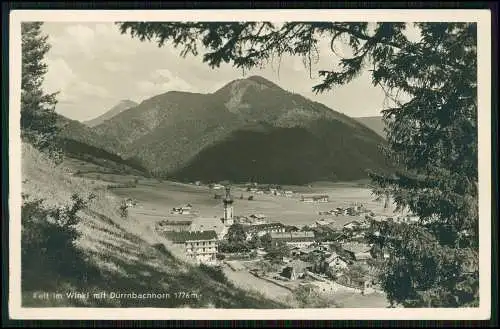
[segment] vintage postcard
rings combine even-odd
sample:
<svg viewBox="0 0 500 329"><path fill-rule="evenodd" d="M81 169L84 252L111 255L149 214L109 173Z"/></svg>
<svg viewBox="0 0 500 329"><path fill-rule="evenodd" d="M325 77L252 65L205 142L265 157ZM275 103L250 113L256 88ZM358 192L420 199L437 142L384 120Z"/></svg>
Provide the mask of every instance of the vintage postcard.
<svg viewBox="0 0 500 329"><path fill-rule="evenodd" d="M82 11L16 10L10 14L9 204L10 270L9 313L12 319L263 319L483 320L490 318L491 290L491 183L490 179L491 47L490 11L484 10L167 10Z"/></svg>

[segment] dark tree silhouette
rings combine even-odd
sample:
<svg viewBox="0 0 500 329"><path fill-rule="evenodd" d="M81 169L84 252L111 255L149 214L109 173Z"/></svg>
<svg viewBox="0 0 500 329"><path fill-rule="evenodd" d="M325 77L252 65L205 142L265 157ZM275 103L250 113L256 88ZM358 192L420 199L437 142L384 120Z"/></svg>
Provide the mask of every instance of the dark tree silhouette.
<svg viewBox="0 0 500 329"><path fill-rule="evenodd" d="M49 151L49 154L61 156L56 146L55 139L60 129L57 124L57 115L54 110L55 106L57 102L56 97L57 93L47 94L44 92L42 87L47 68L44 58L50 47L47 41L47 36L43 35L41 30L42 22L31 22L27 23L22 23L21 29L22 35L22 67L21 90L21 133L23 140L29 142L40 150Z"/></svg>

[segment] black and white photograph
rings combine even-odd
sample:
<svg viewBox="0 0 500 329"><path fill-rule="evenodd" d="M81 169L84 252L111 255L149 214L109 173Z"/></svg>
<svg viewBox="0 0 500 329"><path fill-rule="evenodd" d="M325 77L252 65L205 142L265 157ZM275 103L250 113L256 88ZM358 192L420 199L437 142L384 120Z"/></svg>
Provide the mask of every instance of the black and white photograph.
<svg viewBox="0 0 500 329"><path fill-rule="evenodd" d="M10 181L10 311L24 318L92 318L91 314L133 319L149 315L154 318L240 318L397 319L488 319L490 315L491 215L490 122L491 104L490 13L482 10L430 10L391 12L327 10L247 11L87 11L18 11L11 13L9 141Z"/></svg>

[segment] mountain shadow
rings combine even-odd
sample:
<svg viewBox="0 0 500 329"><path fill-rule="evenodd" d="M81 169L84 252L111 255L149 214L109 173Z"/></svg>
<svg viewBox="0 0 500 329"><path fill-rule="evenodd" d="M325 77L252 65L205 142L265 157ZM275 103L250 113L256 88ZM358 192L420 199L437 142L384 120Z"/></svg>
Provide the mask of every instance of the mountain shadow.
<svg viewBox="0 0 500 329"><path fill-rule="evenodd" d="M201 151L197 156L184 167L168 175L175 179L183 181L215 181L228 180L241 183L251 181L282 184L305 184L317 180L340 181L358 180L368 178L367 169L378 170L383 170L387 168L374 140L366 139L359 135L353 134L350 129L338 121L319 121L311 124L309 128L299 127L283 128L262 126L239 130L234 132L226 139Z"/></svg>

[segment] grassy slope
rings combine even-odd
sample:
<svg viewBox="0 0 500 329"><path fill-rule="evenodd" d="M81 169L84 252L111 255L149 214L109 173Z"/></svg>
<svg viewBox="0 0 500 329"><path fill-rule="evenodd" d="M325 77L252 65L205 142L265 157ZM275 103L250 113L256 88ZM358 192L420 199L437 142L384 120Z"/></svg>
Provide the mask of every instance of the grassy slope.
<svg viewBox="0 0 500 329"><path fill-rule="evenodd" d="M77 246L83 249L88 257L88 267L80 269L87 273L87 282L77 282L71 277L58 282L54 282L40 274L39 291L58 292L80 291L87 292L161 293L192 292L201 294L201 298L189 299L170 298L166 299L103 299L77 300L64 298L60 300L42 300L33 298L33 291L23 291L23 306L28 307L58 306L129 307L211 307L234 308L280 308L284 305L267 300L257 293L234 288L229 284L215 281L197 267L183 260L180 251L169 244L152 231L145 231L131 219L120 219L117 210L120 199L105 191L103 184L72 176L66 173L63 168L57 167L32 147L25 144L23 148L23 193L28 194L30 198L44 198L47 205L64 205L68 203L71 194L76 192L85 197L92 192L98 196L85 210L79 213L80 223L78 229L82 234ZM165 250L153 246L159 242L167 246Z"/></svg>

